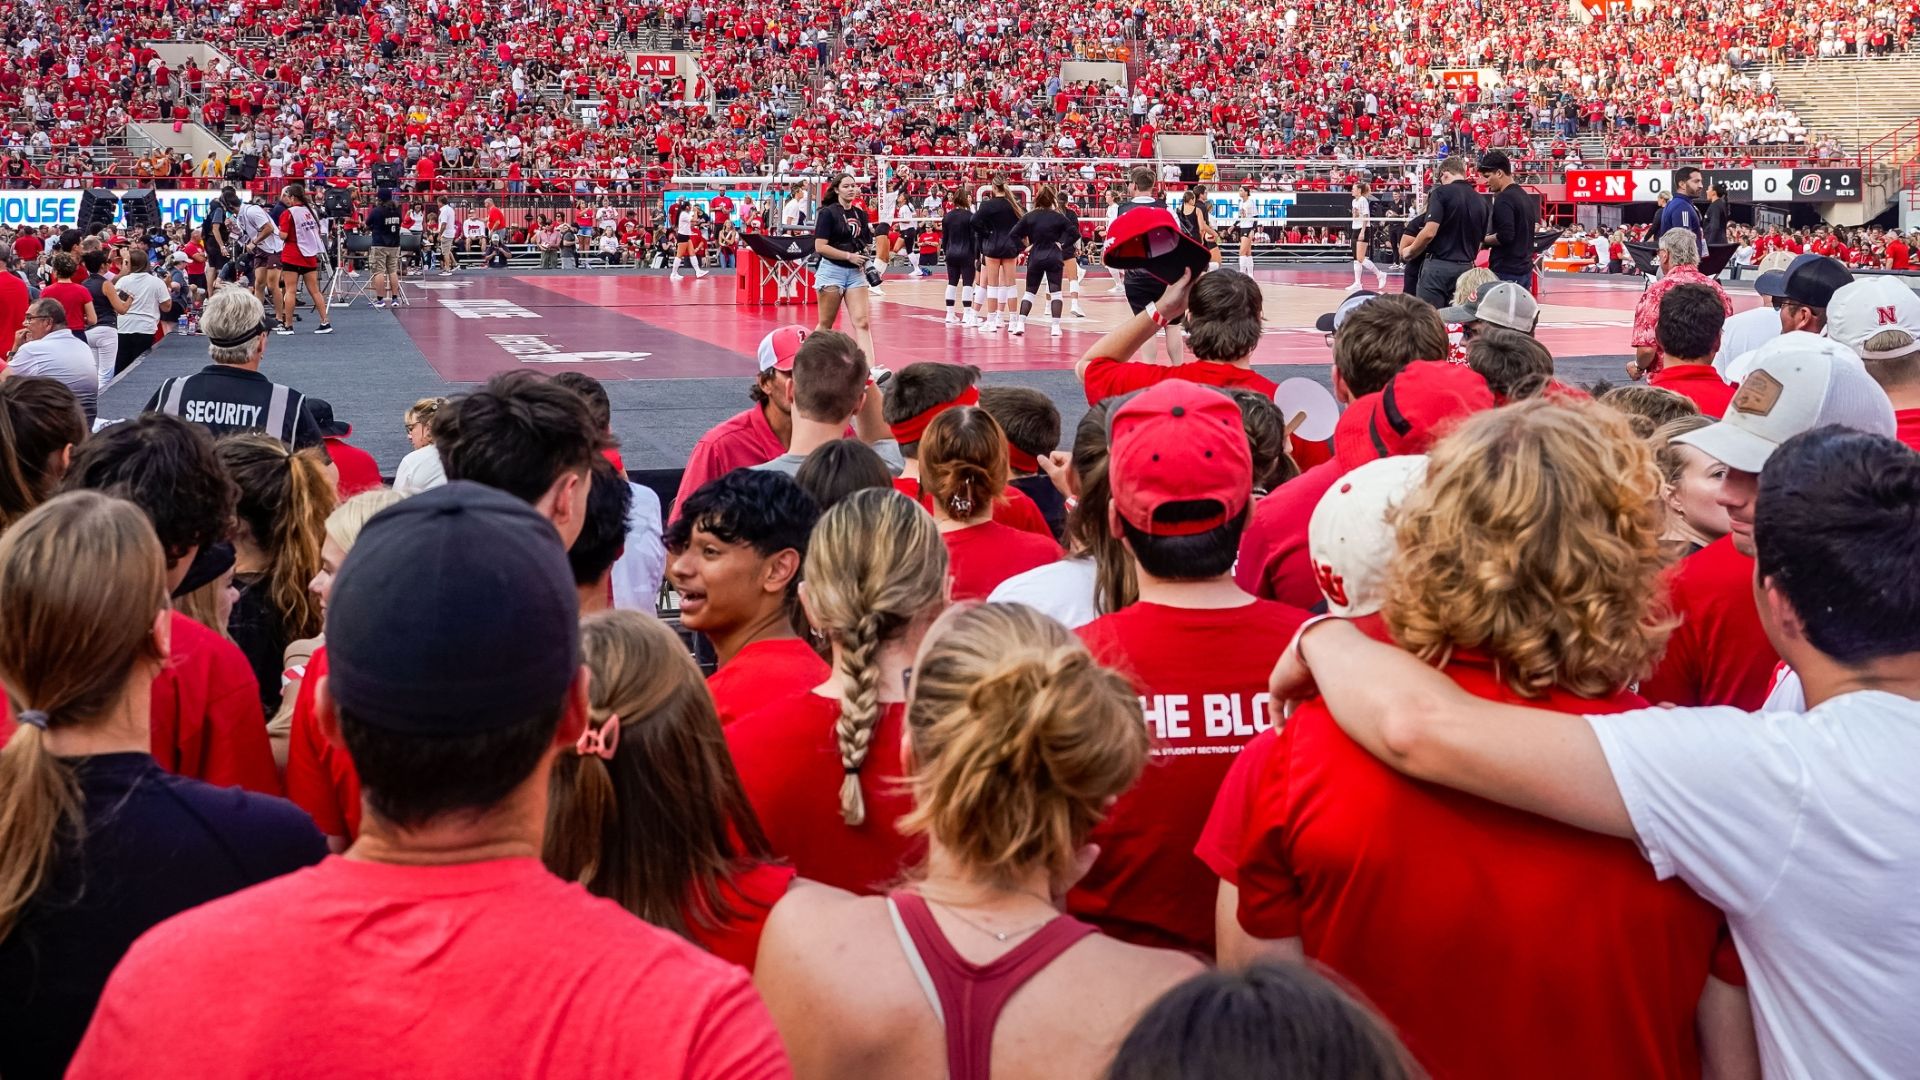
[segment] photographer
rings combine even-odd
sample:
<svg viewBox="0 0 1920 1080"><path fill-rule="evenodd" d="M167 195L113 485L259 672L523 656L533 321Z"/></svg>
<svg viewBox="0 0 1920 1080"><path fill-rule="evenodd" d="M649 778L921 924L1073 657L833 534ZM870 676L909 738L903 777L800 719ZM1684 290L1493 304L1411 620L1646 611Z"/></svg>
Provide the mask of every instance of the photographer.
<svg viewBox="0 0 1920 1080"><path fill-rule="evenodd" d="M374 294L372 305L377 310L397 301L400 286L399 267L401 234L404 214L391 189L382 188L378 191L376 204L367 214L366 225L370 238L370 287Z"/></svg>
<svg viewBox="0 0 1920 1080"><path fill-rule="evenodd" d="M224 186L219 197L209 204L199 232L207 263L206 280L209 290L234 252L234 243L229 220L239 210L240 200L233 186Z"/></svg>

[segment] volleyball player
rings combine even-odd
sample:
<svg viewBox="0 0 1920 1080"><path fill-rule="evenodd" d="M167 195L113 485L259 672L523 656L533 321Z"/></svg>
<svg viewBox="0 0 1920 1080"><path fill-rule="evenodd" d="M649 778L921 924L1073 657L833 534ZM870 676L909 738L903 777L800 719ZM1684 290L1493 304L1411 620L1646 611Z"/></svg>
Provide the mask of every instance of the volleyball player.
<svg viewBox="0 0 1920 1080"><path fill-rule="evenodd" d="M1077 318L1088 318L1080 304L1080 297L1082 289L1083 271L1079 259L1079 247L1083 240L1082 227L1076 211L1071 202L1062 191L1059 198L1058 209L1068 219L1070 231L1063 241L1063 277L1071 314Z"/></svg>
<svg viewBox="0 0 1920 1080"><path fill-rule="evenodd" d="M1237 270L1250 275L1254 270L1252 250L1257 223L1257 208L1253 184L1243 184L1240 196L1236 201L1236 216L1233 228L1239 244L1238 263Z"/></svg>
<svg viewBox="0 0 1920 1080"><path fill-rule="evenodd" d="M1014 241L1028 244L1026 279L1017 314L1012 317L1009 334L1023 335L1025 317L1030 313L1040 282L1045 281L1049 292L1051 337L1061 337L1062 286L1065 245L1069 236L1077 237L1077 229L1067 216L1056 209L1057 197L1052 185L1042 185L1035 196L1034 208L1020 219L1012 234Z"/></svg>
<svg viewBox="0 0 1920 1080"><path fill-rule="evenodd" d="M995 173L991 180L992 194L981 203L974 216L975 233L979 237L984 263L983 276L986 293L984 308L986 319L980 330L985 333L995 333L1001 329L1001 306L1012 307L1014 296L1014 263L1020 252L1019 242L1012 237L1021 216L1021 210L1014 201L1004 173Z"/></svg>
<svg viewBox="0 0 1920 1080"><path fill-rule="evenodd" d="M1209 269L1217 269L1220 261L1217 236L1210 223L1207 207L1207 197L1204 185L1196 184L1186 189L1175 215L1181 231L1200 243L1209 250L1210 258Z"/></svg>
<svg viewBox="0 0 1920 1080"><path fill-rule="evenodd" d="M683 260L690 261L695 271L696 278L704 278L707 274L702 255L695 249L694 236L698 224L694 206L690 200L682 200L674 208L672 213L676 238L676 252L670 274L670 281L681 281L680 267Z"/></svg>
<svg viewBox="0 0 1920 1080"><path fill-rule="evenodd" d="M906 256L912 278L921 277L919 237L919 224L915 214L911 196L904 187L896 196L894 211L894 230L898 239L899 251Z"/></svg>
<svg viewBox="0 0 1920 1080"><path fill-rule="evenodd" d="M1353 246L1353 280L1348 291L1360 289L1362 285L1362 270L1372 271L1376 277L1375 291L1384 290L1387 279L1387 273L1372 262L1369 253L1369 240L1371 209L1369 198L1370 188L1368 183L1357 181L1352 185L1351 238Z"/></svg>
<svg viewBox="0 0 1920 1080"><path fill-rule="evenodd" d="M979 253L970 195L963 183L952 190L949 197L950 207L941 221L942 260L945 264L948 281L945 292L946 323L972 327L978 324L974 308L975 282ZM957 320L953 309L957 295L961 302L964 317Z"/></svg>
<svg viewBox="0 0 1920 1080"><path fill-rule="evenodd" d="M1110 229L1119 216L1127 207L1118 188L1110 188L1107 192L1106 227ZM1125 285L1125 275L1123 271L1109 267L1109 273L1113 281L1110 293L1123 293Z"/></svg>

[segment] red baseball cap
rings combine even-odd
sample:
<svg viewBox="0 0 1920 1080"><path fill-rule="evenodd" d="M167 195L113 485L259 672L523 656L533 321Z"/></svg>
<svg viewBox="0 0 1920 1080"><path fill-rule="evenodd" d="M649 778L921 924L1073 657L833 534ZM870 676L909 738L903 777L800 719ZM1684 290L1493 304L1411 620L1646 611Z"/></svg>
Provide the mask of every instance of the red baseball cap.
<svg viewBox="0 0 1920 1080"><path fill-rule="evenodd" d="M1251 499L1252 461L1238 406L1222 391L1171 378L1135 395L1114 411L1109 421L1109 480L1115 514L1144 533L1157 536L1195 535L1218 527L1242 514ZM1160 520L1163 511L1176 504L1213 503L1211 510L1175 521Z"/></svg>
<svg viewBox="0 0 1920 1080"><path fill-rule="evenodd" d="M797 352L808 333L803 327L796 325L786 325L778 328L763 337L757 346L758 370L764 372L771 369L791 373Z"/></svg>
<svg viewBox="0 0 1920 1080"><path fill-rule="evenodd" d="M1123 212L1108 228L1103 247L1104 265L1121 270L1139 269L1164 282L1171 283L1179 279L1183 270L1191 270L1196 278L1208 268L1212 256L1205 247L1179 229L1177 220L1171 212L1157 207L1141 207Z"/></svg>
<svg viewBox="0 0 1920 1080"><path fill-rule="evenodd" d="M1439 361L1415 361L1393 376L1382 391L1357 399L1340 418L1334 435L1335 457L1345 471L1367 462L1396 455L1425 453L1460 417L1495 407L1495 398L1482 377L1467 366Z"/></svg>

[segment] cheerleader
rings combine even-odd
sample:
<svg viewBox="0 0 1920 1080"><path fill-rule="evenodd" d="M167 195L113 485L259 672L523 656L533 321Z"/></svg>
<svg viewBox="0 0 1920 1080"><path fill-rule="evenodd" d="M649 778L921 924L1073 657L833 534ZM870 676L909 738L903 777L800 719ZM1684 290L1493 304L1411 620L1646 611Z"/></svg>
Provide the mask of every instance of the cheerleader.
<svg viewBox="0 0 1920 1080"><path fill-rule="evenodd" d="M974 307L975 280L979 254L970 196L963 184L950 192L949 207L941 222L942 258L946 267L948 282L945 292L946 323L972 327L978 324ZM954 310L956 298L961 302L964 318L957 319Z"/></svg>
<svg viewBox="0 0 1920 1080"><path fill-rule="evenodd" d="M1001 330L1001 306L1012 309L1015 293L1014 264L1020 252L1020 245L1012 236L1021 216L1021 210L1014 201L1004 174L995 173L991 180L992 194L981 203L974 216L974 226L983 258L983 274L985 293L983 333L994 333Z"/></svg>
<svg viewBox="0 0 1920 1080"><path fill-rule="evenodd" d="M1061 337L1062 287L1066 245L1070 238L1077 237L1077 223L1056 208L1057 196L1052 185L1042 185L1035 196L1034 208L1020 219L1013 231L1012 238L1027 245L1027 264L1025 284L1017 314L1012 318L1009 333L1016 336L1024 334L1024 323L1040 285L1044 281L1049 291L1051 337Z"/></svg>
<svg viewBox="0 0 1920 1080"><path fill-rule="evenodd" d="M1253 185L1249 183L1243 186L1240 196L1236 202L1236 214L1234 229L1239 244L1238 271L1251 275L1254 268L1252 251L1257 227L1257 209Z"/></svg>
<svg viewBox="0 0 1920 1080"><path fill-rule="evenodd" d="M1368 197L1370 190L1368 183L1356 181L1352 186L1351 217L1350 223L1353 252L1353 279L1348 291L1362 288L1362 270L1372 271L1376 277L1375 291L1384 290L1388 275L1369 258L1369 232L1371 209Z"/></svg>
<svg viewBox="0 0 1920 1080"><path fill-rule="evenodd" d="M1058 208L1069 222L1070 232L1063 242L1065 257L1063 264L1063 273L1071 314L1077 318L1088 318L1080 305L1083 271L1078 258L1079 248L1083 240L1080 220L1072 204L1063 197L1059 202Z"/></svg>
<svg viewBox="0 0 1920 1080"><path fill-rule="evenodd" d="M680 266L683 260L690 260L697 278L704 278L708 274L701 255L695 253L693 240L697 227L697 220L691 199L678 202L673 212L674 228L676 243L675 254L669 280L676 282L681 280Z"/></svg>

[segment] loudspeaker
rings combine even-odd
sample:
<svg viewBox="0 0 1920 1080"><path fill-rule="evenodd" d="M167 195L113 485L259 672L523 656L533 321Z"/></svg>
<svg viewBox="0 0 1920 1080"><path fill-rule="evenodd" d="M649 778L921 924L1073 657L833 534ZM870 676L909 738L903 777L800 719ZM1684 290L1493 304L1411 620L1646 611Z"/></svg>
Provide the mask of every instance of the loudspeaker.
<svg viewBox="0 0 1920 1080"><path fill-rule="evenodd" d="M129 228L144 233L162 227L156 193L150 189L131 189L121 199L126 224Z"/></svg>
<svg viewBox="0 0 1920 1080"><path fill-rule="evenodd" d="M100 225L113 226L118 215L119 197L112 190L95 188L83 192L75 225L82 233L90 232L93 226Z"/></svg>
<svg viewBox="0 0 1920 1080"><path fill-rule="evenodd" d="M402 179L402 166L400 162L384 161L372 165L371 174L376 188L392 190L399 187Z"/></svg>

